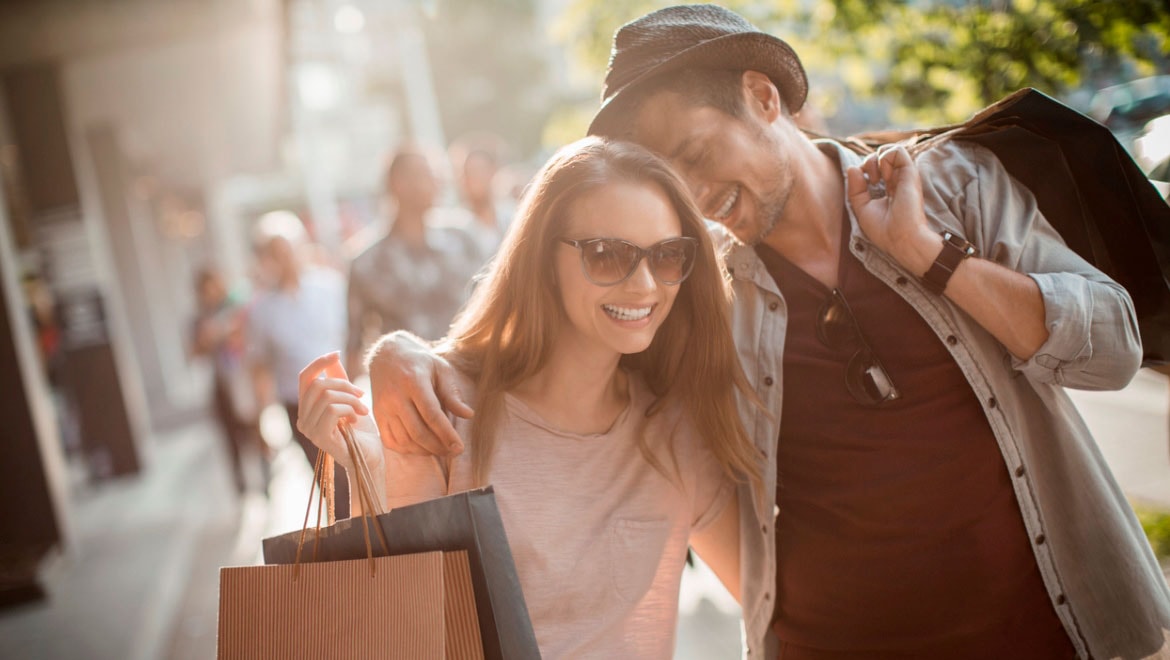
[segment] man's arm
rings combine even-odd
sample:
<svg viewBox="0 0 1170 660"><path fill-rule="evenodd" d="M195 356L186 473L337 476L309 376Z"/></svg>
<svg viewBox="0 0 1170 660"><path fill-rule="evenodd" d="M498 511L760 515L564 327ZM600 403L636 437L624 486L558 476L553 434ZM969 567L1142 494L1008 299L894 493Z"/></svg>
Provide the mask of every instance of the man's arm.
<svg viewBox="0 0 1170 660"><path fill-rule="evenodd" d="M463 443L444 410L463 418L470 418L474 413L460 392L457 373L451 365L437 354L427 342L407 332L400 331L384 336L376 342L367 359L374 414L384 447L401 454L432 454L440 456L454 455L463 451Z"/></svg>
<svg viewBox="0 0 1170 660"><path fill-rule="evenodd" d="M849 197L864 233L881 249L893 257L908 271L921 277L927 272L943 247L943 238L928 226L923 208L921 181L916 167L904 147L883 152L866 160L860 170L849 171ZM970 258L962 260L949 280L944 294L969 314L1018 358L1029 359L1049 337L1044 321L1044 306L1039 286L1028 276L983 259ZM887 198L874 200L870 198L863 173L871 181L884 181L887 189Z"/></svg>
<svg viewBox="0 0 1170 660"><path fill-rule="evenodd" d="M981 215L973 220L983 232L984 248L997 254L962 260L947 284L945 295L991 334L1012 354L1016 368L1042 381L1092 389L1124 387L1140 364L1141 351L1133 305L1125 290L1070 251L1036 208L1034 199L1005 173L997 162L979 163L966 207ZM926 224L918 169L901 147L868 159L860 170L849 171L849 198L864 232L879 247L910 272L922 277L942 249L942 238ZM884 180L889 194L886 199L870 200L862 171L872 180ZM977 154L995 160L989 151ZM993 256L1008 263L992 261Z"/></svg>

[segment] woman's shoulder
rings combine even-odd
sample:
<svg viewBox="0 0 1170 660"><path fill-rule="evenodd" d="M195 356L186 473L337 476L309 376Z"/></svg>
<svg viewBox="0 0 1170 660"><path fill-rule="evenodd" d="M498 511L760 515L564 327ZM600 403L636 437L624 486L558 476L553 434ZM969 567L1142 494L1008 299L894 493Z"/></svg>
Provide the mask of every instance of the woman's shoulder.
<svg viewBox="0 0 1170 660"><path fill-rule="evenodd" d="M674 443L694 443L695 434L690 416L687 412L683 401L676 395L670 392L656 393L642 375L632 370L629 374L629 387L631 402L631 411L646 422L646 432L655 437L667 437Z"/></svg>

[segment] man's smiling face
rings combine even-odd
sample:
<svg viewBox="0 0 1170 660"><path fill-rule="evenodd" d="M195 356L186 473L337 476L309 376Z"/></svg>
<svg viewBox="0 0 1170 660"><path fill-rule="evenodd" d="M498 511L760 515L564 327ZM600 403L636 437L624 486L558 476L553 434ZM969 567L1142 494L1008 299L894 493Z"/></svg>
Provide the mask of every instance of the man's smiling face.
<svg viewBox="0 0 1170 660"><path fill-rule="evenodd" d="M627 137L663 155L684 178L705 217L723 224L739 240L750 245L760 242L774 229L783 213L793 186L793 175L785 147L786 131L778 124L790 121L786 116L773 125L776 116L763 109L745 90L745 117L734 117L719 109L694 104L676 92L660 91L642 101L635 114L632 134Z"/></svg>

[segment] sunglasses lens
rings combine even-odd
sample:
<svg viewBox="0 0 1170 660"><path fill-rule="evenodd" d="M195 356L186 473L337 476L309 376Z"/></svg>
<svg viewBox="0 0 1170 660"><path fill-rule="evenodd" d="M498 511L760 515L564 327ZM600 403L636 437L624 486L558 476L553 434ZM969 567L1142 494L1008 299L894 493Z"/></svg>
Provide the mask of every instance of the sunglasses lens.
<svg viewBox="0 0 1170 660"><path fill-rule="evenodd" d="M650 261L654 274L661 283L668 284L676 284L682 282L689 274L694 264L695 248L695 242L682 238L664 241L655 246L650 255Z"/></svg>
<svg viewBox="0 0 1170 660"><path fill-rule="evenodd" d="M847 366L846 375L846 382L847 388L854 399L863 405L873 406L898 398L899 394L888 374L879 362L866 350L860 350L853 357Z"/></svg>
<svg viewBox="0 0 1170 660"><path fill-rule="evenodd" d="M634 246L621 241L607 239L590 240L581 246L581 253L587 276L595 283L599 285L607 285L619 282L629 275L632 268L633 262L640 256Z"/></svg>

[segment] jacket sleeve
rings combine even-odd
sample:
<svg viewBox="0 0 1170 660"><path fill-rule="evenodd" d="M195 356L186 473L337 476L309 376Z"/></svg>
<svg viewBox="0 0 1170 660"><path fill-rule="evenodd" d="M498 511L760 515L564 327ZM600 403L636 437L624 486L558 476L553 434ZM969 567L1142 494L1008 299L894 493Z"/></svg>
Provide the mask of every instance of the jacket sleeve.
<svg viewBox="0 0 1170 660"><path fill-rule="evenodd" d="M1013 178L991 151L976 145L952 143L949 148L960 163L957 185L963 190L956 208L968 236L988 259L1030 276L1038 285L1043 298L1048 339L1029 360L1012 359L1012 367L1032 380L1085 390L1119 389L1126 386L1141 366L1142 347L1132 298L1124 288L1072 251L1041 213L1031 192Z"/></svg>

